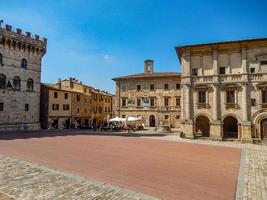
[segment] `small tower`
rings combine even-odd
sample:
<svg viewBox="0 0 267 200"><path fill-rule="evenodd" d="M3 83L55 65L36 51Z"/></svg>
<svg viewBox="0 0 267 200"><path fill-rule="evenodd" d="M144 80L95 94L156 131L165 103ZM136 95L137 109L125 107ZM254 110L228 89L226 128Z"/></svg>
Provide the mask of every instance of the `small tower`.
<svg viewBox="0 0 267 200"><path fill-rule="evenodd" d="M144 61L144 73L153 73L154 71L154 61L150 59L148 59Z"/></svg>

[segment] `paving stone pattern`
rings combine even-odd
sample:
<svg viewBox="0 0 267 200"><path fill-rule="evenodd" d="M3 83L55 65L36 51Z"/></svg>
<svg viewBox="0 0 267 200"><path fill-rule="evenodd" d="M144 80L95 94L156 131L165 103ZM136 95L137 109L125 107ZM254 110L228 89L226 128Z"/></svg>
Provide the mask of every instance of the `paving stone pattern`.
<svg viewBox="0 0 267 200"><path fill-rule="evenodd" d="M90 180L65 173L45 168L38 165L18 160L4 156L0 156L0 192L0 199L10 200L14 198L17 199L29 200L48 199L71 199L102 200L106 199L110 200L114 199L118 200L122 199L129 200L148 200L157 199L152 197L125 189L109 185L105 183ZM12 196L10 197L4 194Z"/></svg>

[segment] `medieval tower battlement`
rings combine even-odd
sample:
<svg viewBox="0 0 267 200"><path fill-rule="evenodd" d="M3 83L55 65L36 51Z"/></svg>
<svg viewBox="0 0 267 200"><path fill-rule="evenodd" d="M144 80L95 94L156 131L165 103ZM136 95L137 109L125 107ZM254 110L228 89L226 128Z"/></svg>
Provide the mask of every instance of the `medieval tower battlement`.
<svg viewBox="0 0 267 200"><path fill-rule="evenodd" d="M21 128L21 124L27 124L28 129L39 129L40 92L41 70L41 66L42 58L46 52L47 39L41 38L37 35L32 36L30 32L24 32L20 29L14 29L9 25L4 24L1 20L0 27L0 130L12 130Z"/></svg>

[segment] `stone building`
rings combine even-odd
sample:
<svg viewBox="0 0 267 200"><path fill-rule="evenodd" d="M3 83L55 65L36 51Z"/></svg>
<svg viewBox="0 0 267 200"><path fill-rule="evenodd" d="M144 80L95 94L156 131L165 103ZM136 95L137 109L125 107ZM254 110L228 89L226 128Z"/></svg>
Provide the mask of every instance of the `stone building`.
<svg viewBox="0 0 267 200"><path fill-rule="evenodd" d="M72 108L72 94L77 94L70 90L61 88L60 84L41 84L41 113L40 117L41 121L41 128L46 129L57 129L70 128L71 122L72 112L71 114Z"/></svg>
<svg viewBox="0 0 267 200"><path fill-rule="evenodd" d="M9 25L3 26L0 21L0 131L13 130L20 129L22 124L27 124L28 129L40 129L40 123L39 117L40 107L40 86L41 66L42 58L46 52L46 46L47 42L45 38L40 39L38 35L34 35L34 37L28 32L24 33L20 28L15 30Z"/></svg>
<svg viewBox="0 0 267 200"><path fill-rule="evenodd" d="M253 140L260 140L267 137L267 45L267 38L262 39L255 39L239 41L224 42L183 46L176 47L177 54L182 67L181 78L182 91L181 112L181 130L185 136L189 138L201 137L209 137L215 140L229 139L240 140L243 142L250 142Z"/></svg>
<svg viewBox="0 0 267 200"><path fill-rule="evenodd" d="M46 119L42 120L45 124L42 128L50 128L54 121L54 125L59 128L66 128L70 126L89 127L95 127L103 125L108 119L112 117L113 110L112 105L113 95L95 88L86 85L74 78L69 78L71 79L59 80L57 84L43 84L42 97L42 109L41 118L42 116ZM64 109L64 104L65 106L69 105L68 109ZM55 111L54 106L57 106ZM51 123L46 123L46 121ZM66 95L68 96L66 99Z"/></svg>
<svg viewBox="0 0 267 200"><path fill-rule="evenodd" d="M115 101L116 107L116 116L125 117L133 116L138 117L142 117L145 122L145 126L150 127L157 127L162 125L172 127L179 127L180 109L180 73L172 72L159 72L161 73L154 72L154 64L153 60L146 60L144 63L144 73L137 74L113 78L114 81L116 81L116 97Z"/></svg>

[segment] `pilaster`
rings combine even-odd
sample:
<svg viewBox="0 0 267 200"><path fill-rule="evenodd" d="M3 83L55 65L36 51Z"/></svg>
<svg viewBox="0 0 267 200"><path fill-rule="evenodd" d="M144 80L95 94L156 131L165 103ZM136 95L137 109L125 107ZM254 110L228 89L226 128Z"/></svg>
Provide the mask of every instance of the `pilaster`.
<svg viewBox="0 0 267 200"><path fill-rule="evenodd" d="M222 128L221 123L218 119L217 121L213 121L212 125L211 123L211 129L210 127L211 131L211 139L214 140L221 141L222 139Z"/></svg>
<svg viewBox="0 0 267 200"><path fill-rule="evenodd" d="M242 143L252 143L253 139L252 141L251 130L251 122L249 121L245 121L247 122L243 122L241 125L241 138L240 138Z"/></svg>

